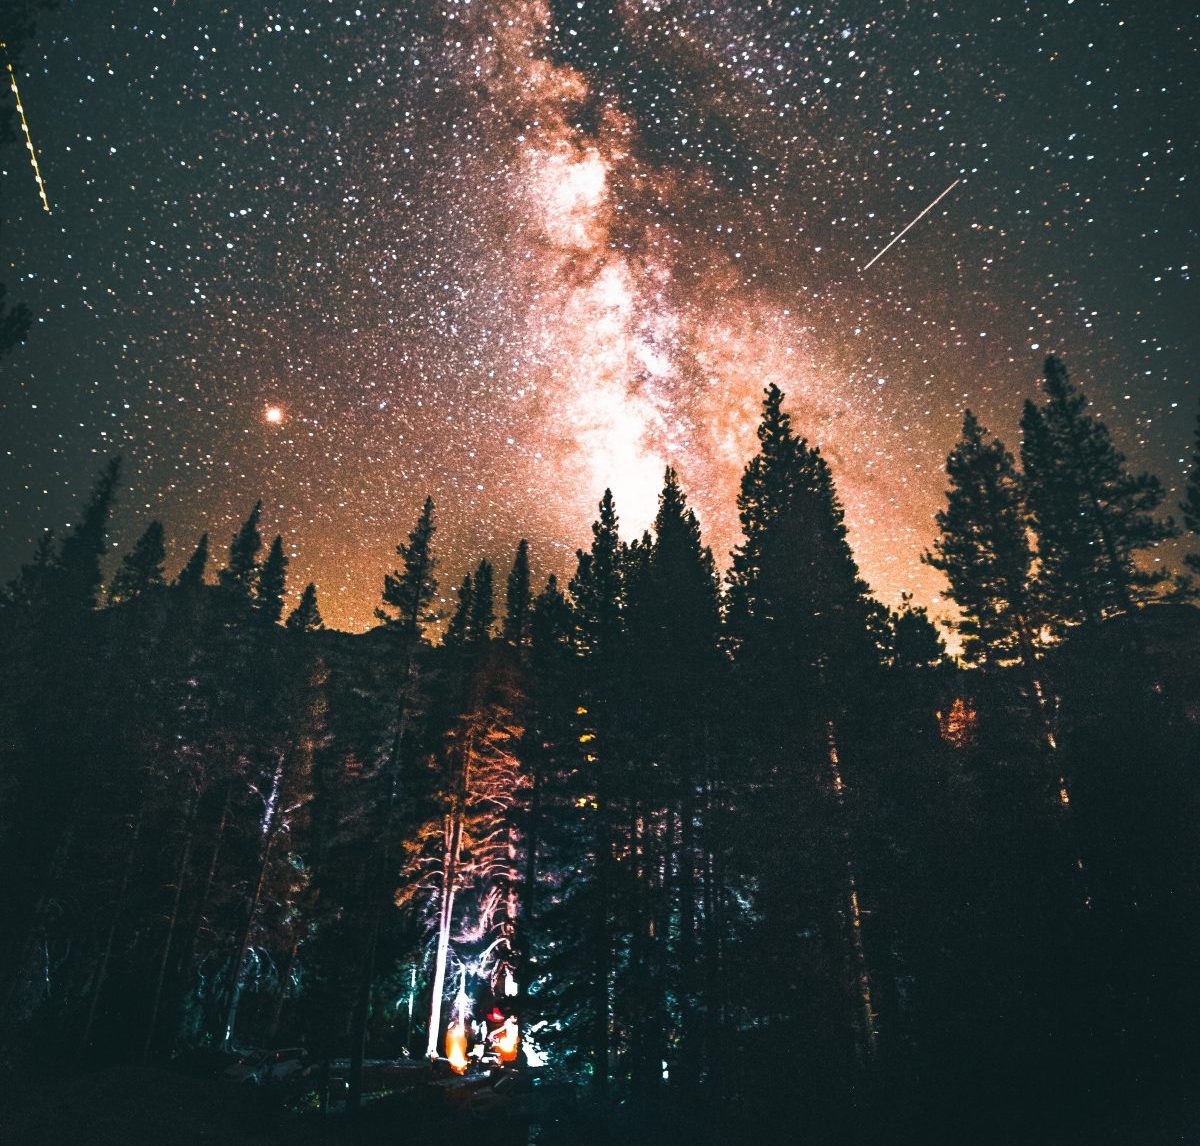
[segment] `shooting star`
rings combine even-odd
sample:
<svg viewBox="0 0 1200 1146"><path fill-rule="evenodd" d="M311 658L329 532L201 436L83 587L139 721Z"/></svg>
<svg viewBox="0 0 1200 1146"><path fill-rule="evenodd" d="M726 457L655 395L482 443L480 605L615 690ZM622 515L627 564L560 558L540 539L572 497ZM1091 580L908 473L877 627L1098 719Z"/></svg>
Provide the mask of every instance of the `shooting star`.
<svg viewBox="0 0 1200 1146"><path fill-rule="evenodd" d="M961 177L954 181L944 190L898 233L860 269L860 273L864 273L876 262L927 214L939 203L962 181Z"/></svg>
<svg viewBox="0 0 1200 1146"><path fill-rule="evenodd" d="M36 153L32 141L24 108L21 99L14 70L10 61L5 58L5 67L8 73L11 89L14 96L20 123L42 205L47 214L51 213ZM4 49L7 45L0 41L0 49Z"/></svg>

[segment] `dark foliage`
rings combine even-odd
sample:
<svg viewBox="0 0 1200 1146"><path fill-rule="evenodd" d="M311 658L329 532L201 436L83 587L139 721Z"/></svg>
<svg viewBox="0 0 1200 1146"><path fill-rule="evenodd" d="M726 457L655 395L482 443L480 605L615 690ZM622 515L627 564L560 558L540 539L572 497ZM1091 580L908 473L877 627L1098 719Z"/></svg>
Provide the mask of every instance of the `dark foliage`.
<svg viewBox="0 0 1200 1146"><path fill-rule="evenodd" d="M282 625L287 563L279 536L261 560L260 503L237 533L217 585L206 584L207 535L170 586L156 521L120 562L98 609L116 460L62 541L47 534L0 602L0 1086L61 1076L94 1059L141 1065L177 1051L304 1044L317 1060L345 1061L351 1108L372 1085L373 1059L498 1039L494 1010L513 1018L541 1075L577 1086L586 1113L557 1127L570 1140L1061 1143L1185 1141L1193 1129L1200 1057L1190 1028L1200 989L1192 968L1200 932L1197 755L1200 745L1200 610L1157 598L1134 558L1167 534L1154 485L1131 476L1057 367L1048 370L1049 407L1025 415L1025 475L970 414L948 463L949 494L929 561L947 574L966 658L956 666L926 612L905 598L895 612L873 599L857 572L831 470L819 451L794 433L778 389L765 391L758 452L746 467L739 502L745 538L733 556L725 594L676 471L667 468L652 531L627 542L608 491L565 594L554 576L533 596L527 543L514 556L497 636L491 559L474 565L440 634L430 500L383 583L380 627L356 636L324 629L312 583ZM410 1126L443 1125L414 1104ZM1189 529L1197 518L1191 486L1182 504ZM351 1125L365 1135L376 1104Z"/></svg>

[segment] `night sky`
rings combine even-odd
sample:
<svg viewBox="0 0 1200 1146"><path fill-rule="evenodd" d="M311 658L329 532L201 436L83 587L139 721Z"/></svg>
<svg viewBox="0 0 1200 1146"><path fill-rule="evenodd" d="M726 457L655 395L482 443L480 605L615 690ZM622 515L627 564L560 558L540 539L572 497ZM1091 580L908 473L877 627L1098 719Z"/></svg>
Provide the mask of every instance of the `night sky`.
<svg viewBox="0 0 1200 1146"><path fill-rule="evenodd" d="M127 547L152 516L166 525L172 575L205 528L220 560L233 530L261 494L266 535L282 532L292 557L291 590L315 579L327 624L368 627L384 575L427 493L438 505L442 592L484 554L506 567L518 536L530 537L536 571L567 571L608 484L629 537L650 523L665 463L676 464L720 561L738 537L734 497L768 381L786 390L798 428L831 459L863 574L884 599L935 603L943 582L919 562L944 492L943 463L968 403L1016 452L1021 399L1036 394L1044 355L1061 354L1131 459L1177 491L1186 472L1198 400L1197 195L1197 8L1191 3L850 3L827 7L673 2L551 3L206 2L63 0L25 52L18 78L54 214L43 214L23 148L0 154L0 277L38 316L27 345L0 363L2 578L11 577L43 528L71 522L105 456L121 450L128 461L115 541ZM962 181L869 271L860 268L956 178Z"/></svg>

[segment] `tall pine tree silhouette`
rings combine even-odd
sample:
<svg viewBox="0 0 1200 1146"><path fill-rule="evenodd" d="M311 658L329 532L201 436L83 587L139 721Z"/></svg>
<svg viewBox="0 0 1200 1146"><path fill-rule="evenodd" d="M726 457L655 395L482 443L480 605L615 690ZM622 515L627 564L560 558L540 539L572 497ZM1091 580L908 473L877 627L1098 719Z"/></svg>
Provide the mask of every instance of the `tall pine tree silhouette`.
<svg viewBox="0 0 1200 1146"><path fill-rule="evenodd" d="M621 577L621 546L618 530L618 520L611 490L606 489L599 505L599 516L592 526L593 541L590 551L577 550L577 569L569 587L575 600L577 621L582 647L603 661L610 662L615 655L620 632L623 603L623 589Z"/></svg>
<svg viewBox="0 0 1200 1146"><path fill-rule="evenodd" d="M1175 534L1172 525L1153 516L1165 498L1159 480L1147 473L1134 474L1128 471L1125 457L1113 446L1106 424L1087 411L1087 399L1071 382L1063 363L1051 355L1044 364L1045 404L1040 407L1027 400L1022 421L1023 439L1021 452L1028 508L1037 539L1038 585L1054 621L1060 625L1081 621L1095 622L1115 613L1130 613L1166 576L1164 571L1148 572L1135 565L1137 555Z"/></svg>
<svg viewBox="0 0 1200 1146"><path fill-rule="evenodd" d="M231 541L228 563L218 574L219 586L238 599L249 603L256 585L259 571L258 556L263 545L259 529L262 507L261 498L255 504L246 520Z"/></svg>
<svg viewBox="0 0 1200 1146"><path fill-rule="evenodd" d="M436 563L432 550L432 540L436 530L433 501L428 497L407 543L398 544L396 551L402 562L402 567L385 575L382 598L385 607L376 609L376 616L387 625L407 635L420 636L426 625L438 621L441 615L433 606L437 594Z"/></svg>
<svg viewBox="0 0 1200 1146"><path fill-rule="evenodd" d="M165 558L163 525L157 520L151 522L135 544L133 550L125 556L108 589L108 601L114 605L138 599L146 593L164 584L163 570Z"/></svg>
<svg viewBox="0 0 1200 1146"><path fill-rule="evenodd" d="M473 576L470 618L469 624L471 641L482 642L489 640L495 619L494 604L494 584L493 567L486 558L480 561Z"/></svg>
<svg viewBox="0 0 1200 1146"><path fill-rule="evenodd" d="M631 967L622 1004L630 1010L631 1066L639 1092L646 1101L662 1086L662 1061L680 1086L697 1079L703 1066L701 1039L707 1025L699 990L706 977L700 964L701 874L707 865L702 849L707 821L705 797L713 779L714 733L713 719L719 666L717 580L713 561L673 467L666 468L653 534L630 548L626 589L630 670L625 710L634 758L624 779L632 791L632 829L641 863L636 885L645 889L631 914ZM672 897L679 911L665 914L661 904ZM680 1032L675 1046L664 1035L671 1028ZM676 873L669 882L661 873Z"/></svg>
<svg viewBox="0 0 1200 1146"><path fill-rule="evenodd" d="M255 587L255 608L262 618L272 624L278 623L282 615L288 559L283 549L282 538L277 534L272 543L267 556L260 569Z"/></svg>
<svg viewBox="0 0 1200 1146"><path fill-rule="evenodd" d="M735 548L727 575L728 589L727 604L730 626L736 636L742 633L757 604L757 586L762 564L762 548L771 526L789 503L797 471L800 443L793 434L790 416L783 408L784 394L772 383L765 391L761 417L757 432L759 451L744 469L737 501L743 541Z"/></svg>
<svg viewBox="0 0 1200 1146"><path fill-rule="evenodd" d="M176 579L175 586L181 590L192 591L199 589L203 584L209 556L209 536L206 531L201 536L194 551Z"/></svg>
<svg viewBox="0 0 1200 1146"><path fill-rule="evenodd" d="M457 591L457 600L454 611L445 632L445 644L452 646L462 646L469 640L471 629L471 618L473 607L473 588L472 575L468 572L464 577Z"/></svg>
<svg viewBox="0 0 1200 1146"><path fill-rule="evenodd" d="M502 633L504 640L519 647L524 644L528 636L531 604L530 576L527 540L523 539L518 544L512 567L506 581L506 608Z"/></svg>
<svg viewBox="0 0 1200 1146"><path fill-rule="evenodd" d="M114 457L105 467L79 522L63 541L57 559L53 562L56 605L67 613L87 612L95 608L102 579L101 560L105 552L105 540L122 463L120 457Z"/></svg>
<svg viewBox="0 0 1200 1146"><path fill-rule="evenodd" d="M738 502L745 539L734 553L730 577L730 625L738 639L738 667L764 717L789 738L791 758L783 774L796 800L808 795L800 760L821 761L833 807L817 805L813 813L827 818L832 849L813 852L813 866L832 864L841 914L853 1008L856 1050L865 1060L874 1054L878 1028L874 987L867 958L855 845L849 830L844 754L845 728L859 713L852 699L864 693L876 654L868 630L869 604L848 542L843 513L828 465L818 451L794 435L777 387L767 389L759 431L760 451L746 466ZM779 887L765 894L764 914L773 921L777 954L793 943L796 920ZM782 848L785 842L775 837L767 847Z"/></svg>
<svg viewBox="0 0 1200 1146"><path fill-rule="evenodd" d="M1033 664L1033 647L1042 623L1030 578L1032 561L1020 481L1013 458L999 439L991 438L969 409L964 416L962 436L947 458L946 468L949 484L946 508L936 514L939 535L932 552L924 554L923 561L947 575L951 597L962 614L957 626L962 636L964 656L973 663L1003 664L1017 657Z"/></svg>
<svg viewBox="0 0 1200 1146"><path fill-rule="evenodd" d="M310 581L305 587L298 603L294 610L290 613L286 621L286 626L290 631L307 632L318 630L325 626L318 605L316 585Z"/></svg>

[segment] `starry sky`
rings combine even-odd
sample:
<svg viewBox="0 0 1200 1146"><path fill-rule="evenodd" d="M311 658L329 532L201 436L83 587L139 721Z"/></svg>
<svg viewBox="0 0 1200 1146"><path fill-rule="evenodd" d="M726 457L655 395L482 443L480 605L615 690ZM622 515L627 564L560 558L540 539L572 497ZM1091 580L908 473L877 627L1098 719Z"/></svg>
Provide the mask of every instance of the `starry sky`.
<svg viewBox="0 0 1200 1146"><path fill-rule="evenodd" d="M506 569L518 536L529 536L536 572L568 572L607 484L630 537L651 523L664 465L676 465L720 562L737 539L735 492L768 381L786 391L796 425L832 462L863 575L889 604L907 590L940 612L941 575L919 563L944 493L943 465L967 404L1016 451L1021 400L1036 393L1045 354L1061 354L1133 462L1180 489L1196 416L1198 167L1197 8L1189 3L856 2L825 6L648 0L289 1L62 0L25 51L17 75L54 213L43 214L23 148L0 153L0 280L37 315L28 343L0 363L0 577L11 577L43 528L68 525L107 454L124 452L127 484L114 523L118 554L154 516L166 525L172 574L206 528L219 555L257 497L264 498L264 532L284 534L293 591L315 579L328 624L367 628L383 578L427 493L436 500L443 593L484 554ZM954 189L872 267L866 262L956 179Z"/></svg>

